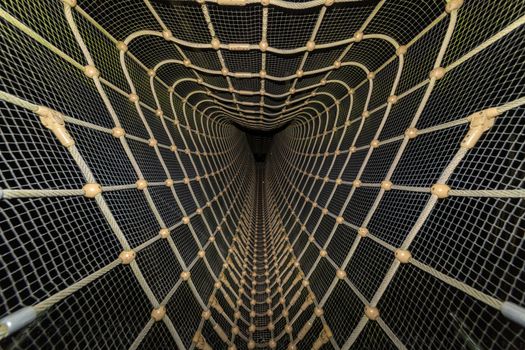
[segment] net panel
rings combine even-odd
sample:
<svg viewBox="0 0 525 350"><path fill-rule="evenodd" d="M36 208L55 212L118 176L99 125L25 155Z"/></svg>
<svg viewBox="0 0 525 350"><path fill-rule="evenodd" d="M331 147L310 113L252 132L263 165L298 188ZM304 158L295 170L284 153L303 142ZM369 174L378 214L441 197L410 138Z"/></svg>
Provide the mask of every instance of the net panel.
<svg viewBox="0 0 525 350"><path fill-rule="evenodd" d="M270 349L461 348L523 349L525 290L523 234L523 119L524 91L523 41L524 5L513 0L486 5L475 1L262 1L122 1L118 3L50 0L41 2L4 0L0 9L1 124L3 145L1 178L0 295L0 346L10 349L59 347L63 348ZM234 125L261 131L277 130L265 163L255 162L244 133Z"/></svg>

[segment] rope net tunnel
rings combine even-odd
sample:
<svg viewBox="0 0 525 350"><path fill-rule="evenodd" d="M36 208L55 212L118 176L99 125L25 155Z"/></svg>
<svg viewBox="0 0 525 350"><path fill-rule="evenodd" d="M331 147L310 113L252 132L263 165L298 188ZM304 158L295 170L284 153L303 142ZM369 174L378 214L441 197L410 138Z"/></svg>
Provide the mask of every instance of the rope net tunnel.
<svg viewBox="0 0 525 350"><path fill-rule="evenodd" d="M487 1L475 0L209 0L187 1L157 0L2 0L0 4L0 120L2 144L0 178L0 349L525 349L524 127L525 123L525 2L518 0Z"/></svg>

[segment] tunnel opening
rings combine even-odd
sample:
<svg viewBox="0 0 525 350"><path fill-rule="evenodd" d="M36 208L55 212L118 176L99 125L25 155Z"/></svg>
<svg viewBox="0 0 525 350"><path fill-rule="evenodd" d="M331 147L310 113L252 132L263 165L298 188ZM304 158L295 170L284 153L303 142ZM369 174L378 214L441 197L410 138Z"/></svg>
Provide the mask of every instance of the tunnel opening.
<svg viewBox="0 0 525 350"><path fill-rule="evenodd" d="M216 0L174 1L0 0L0 164L0 348L5 349L388 349L525 349L525 256L524 217L525 5L523 1L427 0Z"/></svg>
<svg viewBox="0 0 525 350"><path fill-rule="evenodd" d="M245 133L248 144L253 154L254 161L257 163L265 163L267 154L270 153L273 144L273 140L276 135L286 129L291 123L285 123L285 124L276 128L268 130L261 130L250 128L248 128L238 124L234 124L238 129Z"/></svg>

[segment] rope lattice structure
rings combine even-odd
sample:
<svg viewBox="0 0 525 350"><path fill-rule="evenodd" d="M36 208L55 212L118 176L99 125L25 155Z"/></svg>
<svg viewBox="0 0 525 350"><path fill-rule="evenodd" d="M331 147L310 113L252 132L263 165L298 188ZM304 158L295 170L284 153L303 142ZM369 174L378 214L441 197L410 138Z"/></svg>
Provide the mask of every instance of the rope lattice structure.
<svg viewBox="0 0 525 350"><path fill-rule="evenodd" d="M83 0L2 0L0 10L0 108L2 135L0 269L0 347L8 349L450 349L525 349L524 127L525 123L525 5L523 1L431 0L208 0L186 1L156 0L91 1ZM265 162L255 162L245 129L274 135Z"/></svg>

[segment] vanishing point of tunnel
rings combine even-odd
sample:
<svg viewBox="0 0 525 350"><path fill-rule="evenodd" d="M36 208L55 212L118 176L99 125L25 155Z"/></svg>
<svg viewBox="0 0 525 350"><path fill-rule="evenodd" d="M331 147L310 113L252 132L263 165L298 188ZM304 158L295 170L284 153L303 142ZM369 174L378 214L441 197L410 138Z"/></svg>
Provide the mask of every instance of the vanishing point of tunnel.
<svg viewBox="0 0 525 350"><path fill-rule="evenodd" d="M216 350L270 349L359 350L408 349L525 350L525 1L519 0L0 0L0 349Z"/></svg>

